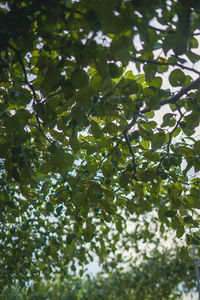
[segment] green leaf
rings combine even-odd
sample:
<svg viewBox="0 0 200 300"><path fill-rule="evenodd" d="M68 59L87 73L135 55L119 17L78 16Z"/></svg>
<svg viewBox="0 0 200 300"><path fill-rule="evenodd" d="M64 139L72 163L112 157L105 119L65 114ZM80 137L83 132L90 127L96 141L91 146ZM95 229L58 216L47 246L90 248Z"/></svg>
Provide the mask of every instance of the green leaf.
<svg viewBox="0 0 200 300"><path fill-rule="evenodd" d="M200 155L200 141L196 141L193 146L193 149L196 155Z"/></svg>
<svg viewBox="0 0 200 300"><path fill-rule="evenodd" d="M186 261L188 260L188 251L186 247L182 246L180 252L179 251L179 256L181 260Z"/></svg>
<svg viewBox="0 0 200 300"><path fill-rule="evenodd" d="M9 100L13 102L13 101L19 105L23 105L25 106L30 103L30 102L32 98L32 96L29 90L20 88L16 89L18 90L10 89L9 91L10 95Z"/></svg>
<svg viewBox="0 0 200 300"><path fill-rule="evenodd" d="M70 244L76 239L77 235L74 233L70 234L68 234L66 238L66 241L68 245L72 245Z"/></svg>
<svg viewBox="0 0 200 300"><path fill-rule="evenodd" d="M19 110L15 115L9 118L5 121L6 128L8 132L14 132L20 129L20 128L24 128L28 121L31 116L31 114L26 110Z"/></svg>
<svg viewBox="0 0 200 300"><path fill-rule="evenodd" d="M122 174L119 179L119 183L122 188L125 188L128 184L130 180L130 174L126 172L127 173Z"/></svg>
<svg viewBox="0 0 200 300"><path fill-rule="evenodd" d="M154 87L159 89L159 87L160 89L162 85L162 81L163 81L161 77L156 77L148 84L152 87Z"/></svg>
<svg viewBox="0 0 200 300"><path fill-rule="evenodd" d="M109 66L109 72L112 78L117 78L121 76L123 72L123 68L118 66L119 65L113 64L115 63L110 63Z"/></svg>
<svg viewBox="0 0 200 300"><path fill-rule="evenodd" d="M185 226L179 226L176 231L176 235L178 238L182 237L185 232L184 227Z"/></svg>
<svg viewBox="0 0 200 300"><path fill-rule="evenodd" d="M71 75L70 80L72 84L75 88L81 89L87 86L89 82L89 77L87 73L83 70L77 70L73 71Z"/></svg>
<svg viewBox="0 0 200 300"><path fill-rule="evenodd" d="M95 162L89 162L86 166L90 174L93 176L95 175L98 169L98 164Z"/></svg>
<svg viewBox="0 0 200 300"><path fill-rule="evenodd" d="M99 92L101 89L103 83L103 79L100 75L96 74L94 74L91 79L89 85L93 91L95 93Z"/></svg>
<svg viewBox="0 0 200 300"><path fill-rule="evenodd" d="M46 205L46 211L51 213L52 212L54 211L54 207L51 202L47 202Z"/></svg>
<svg viewBox="0 0 200 300"><path fill-rule="evenodd" d="M194 245L199 246L200 246L200 238L199 234L194 233L193 235L192 242Z"/></svg>
<svg viewBox="0 0 200 300"><path fill-rule="evenodd" d="M5 190L1 191L0 192L0 206L4 206L7 201L9 200L9 196L7 191Z"/></svg>
<svg viewBox="0 0 200 300"><path fill-rule="evenodd" d="M140 141L140 146L141 144L142 148L146 150L149 149L150 145L150 142L146 140L141 142Z"/></svg>
<svg viewBox="0 0 200 300"><path fill-rule="evenodd" d="M8 153L9 147L10 149L11 143L10 142L7 142L0 144L0 157L2 158L6 158Z"/></svg>
<svg viewBox="0 0 200 300"><path fill-rule="evenodd" d="M183 86L184 83L186 78L185 79L185 75L184 72L180 69L176 69L174 70L170 73L169 80L170 84L174 87L179 86Z"/></svg>
<svg viewBox="0 0 200 300"><path fill-rule="evenodd" d="M135 203L133 201L129 201L127 204L127 208L128 210L131 214L135 213L136 209Z"/></svg>
<svg viewBox="0 0 200 300"><path fill-rule="evenodd" d="M163 120L162 127L169 126L171 127L171 124L173 126L175 125L173 122L173 125L171 123L172 119L173 120L176 122L174 118L175 116L175 115L171 113L168 113L163 116Z"/></svg>
<svg viewBox="0 0 200 300"><path fill-rule="evenodd" d="M109 162L107 164L106 162L102 165L102 169L101 167L104 176L107 178L109 178L113 175L114 171L113 165Z"/></svg>
<svg viewBox="0 0 200 300"><path fill-rule="evenodd" d="M91 241L94 236L94 233L91 231L85 230L83 234L84 240L86 243Z"/></svg>
<svg viewBox="0 0 200 300"><path fill-rule="evenodd" d="M150 169L149 170L145 170L140 172L140 178L143 182L148 183L146 182L153 181L155 178L155 174L154 170Z"/></svg>
<svg viewBox="0 0 200 300"><path fill-rule="evenodd" d="M114 136L116 135L118 131L118 127L115 123L109 122L108 121L103 129L104 132L110 134L110 135L114 135Z"/></svg>
<svg viewBox="0 0 200 300"><path fill-rule="evenodd" d="M124 54L126 54L129 49L129 48L131 44L131 40L128 31L127 34L120 34L120 35L115 37L112 41L110 48L111 52L114 56L118 58L122 58Z"/></svg>
<svg viewBox="0 0 200 300"><path fill-rule="evenodd" d="M184 223L188 224L192 224L193 222L193 220L191 216L188 216L184 217Z"/></svg>
<svg viewBox="0 0 200 300"><path fill-rule="evenodd" d="M98 124L98 123L92 120L90 123L91 125L90 129L92 133L95 138L101 138L103 135L103 131Z"/></svg>
<svg viewBox="0 0 200 300"><path fill-rule="evenodd" d="M65 97L65 99L67 99L73 96L75 92L75 88L74 87L69 79L67 79L63 81L61 85L61 87Z"/></svg>
<svg viewBox="0 0 200 300"><path fill-rule="evenodd" d="M187 48L187 42L186 38L179 32L175 31L173 32L171 34L171 32L167 34L164 40L163 44L163 48L165 52L166 55L170 49L172 49L176 55L180 55L184 54Z"/></svg>
<svg viewBox="0 0 200 300"><path fill-rule="evenodd" d="M152 148L154 151L162 147L165 142L166 138L165 134L161 132L154 134L151 140Z"/></svg>
<svg viewBox="0 0 200 300"><path fill-rule="evenodd" d="M188 51L187 54L187 56L193 64L199 61L200 57L200 55L197 54L192 51Z"/></svg>
<svg viewBox="0 0 200 300"><path fill-rule="evenodd" d="M178 212L171 210L169 210L165 212L165 216L170 218L174 217L177 213Z"/></svg>
<svg viewBox="0 0 200 300"><path fill-rule="evenodd" d="M63 206L61 205L56 208L56 212L57 216L60 216L61 215L63 210Z"/></svg>
<svg viewBox="0 0 200 300"><path fill-rule="evenodd" d="M58 68L54 66L50 66L47 70L47 72L45 74L44 81L49 87L51 91L52 86L53 86L57 85L60 81L61 80L61 76L60 72Z"/></svg>

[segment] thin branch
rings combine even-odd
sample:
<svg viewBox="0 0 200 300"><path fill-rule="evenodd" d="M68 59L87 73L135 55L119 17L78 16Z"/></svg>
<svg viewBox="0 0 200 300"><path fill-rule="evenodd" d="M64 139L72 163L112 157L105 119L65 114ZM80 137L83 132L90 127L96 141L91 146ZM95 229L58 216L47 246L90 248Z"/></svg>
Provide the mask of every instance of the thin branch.
<svg viewBox="0 0 200 300"><path fill-rule="evenodd" d="M28 76L26 71L25 66L22 59L20 52L21 51L19 51L14 47L12 45L8 44L8 47L14 51L18 58L18 60L21 66L23 71L25 84L27 84L30 89L32 92L34 97L34 101L37 101L37 96L35 90L28 80Z"/></svg>
<svg viewBox="0 0 200 300"><path fill-rule="evenodd" d="M17 56L19 62L22 68L24 76L24 81L26 85L28 85L29 88L32 92L34 100L34 104L39 102L38 101L37 96L34 88L30 83L28 79L28 77L26 69L23 61L21 55L20 51L16 49L16 48L9 44L8 43L8 47L14 51ZM38 128L41 133L44 137L49 143L52 143L50 139L46 136L41 127L41 125L38 114L35 111L35 116L38 124Z"/></svg>
<svg viewBox="0 0 200 300"><path fill-rule="evenodd" d="M200 77L198 77L198 78L188 85L180 90L180 91L171 97L166 100L161 102L160 104L162 105L169 104L175 104L177 100L179 100L183 95L187 94L190 90L194 89L198 88L197 87L200 83Z"/></svg>
<svg viewBox="0 0 200 300"><path fill-rule="evenodd" d="M178 127L184 116L187 111L183 113L181 111L179 106L178 109L180 116L176 124L172 130L169 134L169 139L167 143L166 152L166 154L162 157L161 158L159 163L158 168L159 169L163 160L169 155L171 142L172 142L173 134Z"/></svg>
<svg viewBox="0 0 200 300"><path fill-rule="evenodd" d="M62 93L60 92L62 91L57 91L59 92L56 92L50 95L45 99L40 103L46 103L52 98Z"/></svg>
<svg viewBox="0 0 200 300"><path fill-rule="evenodd" d="M35 116L38 124L38 128L43 137L51 144L52 144L52 142L45 134L41 127L41 123L39 119L39 117L37 113L35 113Z"/></svg>
<svg viewBox="0 0 200 300"><path fill-rule="evenodd" d="M130 153L132 157L132 160L135 173L136 172L136 168L137 164L136 165L135 155L132 147L131 144L128 134L128 129L125 129L123 133L124 136L129 149Z"/></svg>
<svg viewBox="0 0 200 300"><path fill-rule="evenodd" d="M163 29L155 27L149 24L148 27L153 30L155 31L164 32L162 33L166 32L167 29Z"/></svg>
<svg viewBox="0 0 200 300"><path fill-rule="evenodd" d="M175 62L175 66L177 66L184 70L184 69L195 73L199 75L200 75L200 72L190 67L184 66L181 64L177 62L176 64Z"/></svg>
<svg viewBox="0 0 200 300"><path fill-rule="evenodd" d="M180 91L175 94L166 100L160 102L159 105L160 103L159 107L154 109L155 110L161 109L159 108L162 106L168 104L176 104L176 103L183 95L187 94L190 90L194 89L198 88L197 87L200 83L200 77L198 77L198 78L188 85L180 90ZM151 111L153 109L149 108L145 108L139 113L143 114Z"/></svg>
<svg viewBox="0 0 200 300"><path fill-rule="evenodd" d="M72 8L66 7L66 11L72 13L76 13L82 16L86 15L80 11L77 10Z"/></svg>
<svg viewBox="0 0 200 300"><path fill-rule="evenodd" d="M148 63L161 66L177 66L184 70L184 69L195 73L199 75L200 75L200 72L190 67L185 66L177 62L174 63L164 62L153 60L143 59L131 56L131 58L133 61L137 61L143 63Z"/></svg>

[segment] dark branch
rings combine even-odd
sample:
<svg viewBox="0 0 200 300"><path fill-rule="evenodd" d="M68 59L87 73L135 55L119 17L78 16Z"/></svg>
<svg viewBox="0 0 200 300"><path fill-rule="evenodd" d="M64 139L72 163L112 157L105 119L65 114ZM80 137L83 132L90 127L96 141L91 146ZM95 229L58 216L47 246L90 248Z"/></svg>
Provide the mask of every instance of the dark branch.
<svg viewBox="0 0 200 300"><path fill-rule="evenodd" d="M200 77L199 77L191 83L185 87L183 88L178 92L177 93L166 100L160 102L159 105L160 103L159 107L154 109L154 110L158 110L161 106L168 104L176 104L176 103L183 95L187 94L190 90L194 89L198 88L197 87L200 83ZM143 114L151 111L153 109L148 108L144 108L140 113Z"/></svg>
<svg viewBox="0 0 200 300"><path fill-rule="evenodd" d="M128 129L125 129L123 133L127 144L131 155L132 156L132 160L134 168L135 173L136 172L136 168L137 164L136 166L135 155L133 149L131 145L131 144L128 134Z"/></svg>
<svg viewBox="0 0 200 300"><path fill-rule="evenodd" d="M17 56L19 62L22 68L24 76L24 81L25 83L29 88L32 92L34 100L34 103L37 103L38 101L36 93L34 88L30 83L28 79L28 77L26 69L22 58L21 55L20 50L19 52L16 48L9 44L8 47L12 50L14 51ZM44 137L49 143L52 143L50 139L46 136L41 127L41 125L38 114L35 111L35 116L38 124L38 128L41 133Z"/></svg>
<svg viewBox="0 0 200 300"><path fill-rule="evenodd" d="M187 94L190 90L194 89L198 88L197 87L200 83L200 77L199 77L190 84L183 88L177 93L171 97L166 100L161 102L161 106L167 104L175 104L177 100L179 100L183 95Z"/></svg>
<svg viewBox="0 0 200 300"><path fill-rule="evenodd" d="M177 106L180 116L176 124L172 130L169 134L169 139L167 143L166 152L166 153L160 160L160 162L158 168L159 169L163 160L170 154L170 146L172 141L173 135L173 134L178 127L184 116L184 114L187 112L183 113L182 113L180 108L177 104Z"/></svg>
<svg viewBox="0 0 200 300"><path fill-rule="evenodd" d="M25 66L20 53L16 48L9 44L8 47L14 51L18 58L18 60L21 66L23 71L25 84L27 84L31 91L32 91L34 99L34 101L37 101L37 96L35 90L28 80L28 77Z"/></svg>
<svg viewBox="0 0 200 300"><path fill-rule="evenodd" d="M57 91L59 92L56 92L50 95L45 99L44 98L44 102L43 100L42 103L46 103L52 98L62 93L60 92L62 91Z"/></svg>
<svg viewBox="0 0 200 300"><path fill-rule="evenodd" d="M195 73L199 75L200 75L200 72L194 69L183 65L177 62L171 63L167 62L163 62L154 60L148 60L135 57L131 56L131 58L133 61L137 61L143 63L148 63L161 66L177 66L184 70L184 69Z"/></svg>
<svg viewBox="0 0 200 300"><path fill-rule="evenodd" d="M149 24L148 27L153 30L155 31L164 32L162 33L166 32L167 29L163 29L155 27Z"/></svg>

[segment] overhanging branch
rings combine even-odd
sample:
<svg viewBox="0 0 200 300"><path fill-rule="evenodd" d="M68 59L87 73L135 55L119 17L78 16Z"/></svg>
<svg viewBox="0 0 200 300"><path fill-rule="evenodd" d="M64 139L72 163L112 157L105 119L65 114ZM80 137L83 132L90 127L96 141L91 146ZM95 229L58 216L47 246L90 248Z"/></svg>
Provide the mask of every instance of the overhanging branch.
<svg viewBox="0 0 200 300"><path fill-rule="evenodd" d="M166 100L162 102L161 101L161 105L170 104L175 104L177 100L179 100L182 96L186 94L191 90L197 88L197 87L200 83L200 77L199 77L190 84L183 88L177 93L171 97Z"/></svg>
<svg viewBox="0 0 200 300"><path fill-rule="evenodd" d="M197 87L200 83L200 77L198 77L198 78L188 85L180 90L180 91L175 94L166 100L160 102L159 105L160 103L159 107L154 109L155 110L161 109L159 108L162 106L168 104L176 104L176 103L183 95L187 94L190 90L194 89L198 88ZM139 113L143 114L151 111L153 109L147 108L145 108Z"/></svg>
<svg viewBox="0 0 200 300"><path fill-rule="evenodd" d="M190 67L185 66L180 63L176 62L172 63L159 61L157 60L142 59L142 58L131 56L131 59L135 62L147 63L156 65L161 66L176 66L184 70L184 69L195 73L199 75L200 75L200 72Z"/></svg>

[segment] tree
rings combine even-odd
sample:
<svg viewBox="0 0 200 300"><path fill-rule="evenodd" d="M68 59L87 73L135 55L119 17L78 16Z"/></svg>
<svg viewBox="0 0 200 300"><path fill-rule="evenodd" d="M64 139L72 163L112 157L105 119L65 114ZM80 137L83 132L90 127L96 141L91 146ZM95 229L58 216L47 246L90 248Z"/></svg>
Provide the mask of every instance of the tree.
<svg viewBox="0 0 200 300"><path fill-rule="evenodd" d="M113 0L57 1L10 0L1 2L0 10L1 94L0 114L1 130L0 143L1 171L0 188L1 219L0 228L1 251L0 266L1 271L0 286L6 286L16 281L22 284L30 279L36 282L42 277L48 278L57 273L66 274L69 269L76 270L77 263L81 267L93 259L93 253L99 256L101 262L106 266L106 258L116 252L121 236L126 233L127 220L145 220L150 225L152 217L162 234L173 229L179 239L186 236L187 245L199 244L199 177L190 178L188 171L193 169L196 174L200 169L200 141L195 139L194 134L199 125L200 115L199 86L200 72L194 67L200 56L194 50L198 45L200 5L198 1L155 1L137 0L133 1ZM164 113L161 125L154 117L161 109ZM170 88L162 84L164 74L169 78ZM133 71L127 71L127 65L133 62ZM185 247L181 251L186 255Z"/></svg>
<svg viewBox="0 0 200 300"><path fill-rule="evenodd" d="M145 260L137 266L132 265L129 271L122 272L118 269L114 269L106 274L99 274L92 276L81 277L69 275L63 281L58 277L55 281L40 282L35 286L29 289L25 288L21 289L17 285L13 286L11 290L7 289L4 292L1 299L17 299L24 300L28 299L32 300L36 299L43 300L41 299L81 300L85 300L89 299L94 300L112 300L119 299L117 300L152 299L181 299L184 294L188 292L193 292L196 285L193 262L190 258L186 263L179 260L177 253L170 253L169 251L159 252L156 250Z"/></svg>

